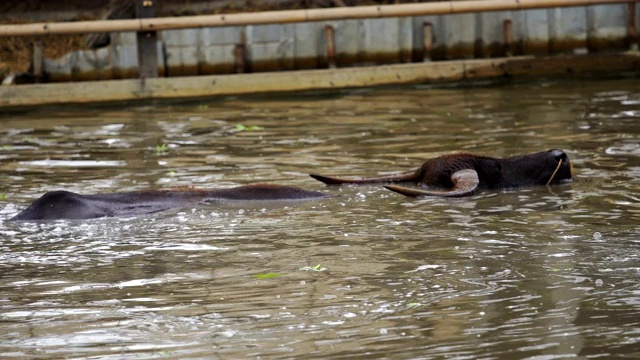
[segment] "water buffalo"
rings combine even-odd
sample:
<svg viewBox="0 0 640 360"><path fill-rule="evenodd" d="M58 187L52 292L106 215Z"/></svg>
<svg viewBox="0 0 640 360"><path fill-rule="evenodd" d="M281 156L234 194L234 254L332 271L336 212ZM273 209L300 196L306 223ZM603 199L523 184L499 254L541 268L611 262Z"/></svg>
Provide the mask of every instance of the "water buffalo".
<svg viewBox="0 0 640 360"><path fill-rule="evenodd" d="M437 196L454 197L469 196L481 189L509 189L537 185L547 185L564 183L572 181L572 168L570 160L564 151L556 149L525 155L514 156L503 158L495 158L465 153L460 153L442 156L426 161L419 169L406 173L382 177L364 178L344 178L310 174L310 176L326 184L358 184L379 183L416 182L422 188L416 188L385 184L385 188L407 196Z"/></svg>
<svg viewBox="0 0 640 360"><path fill-rule="evenodd" d="M199 204L215 202L229 202L256 201L263 202L307 200L324 198L329 196L321 192L304 190L296 187L261 184L222 189L206 190L191 189L123 192L83 195L67 191L56 191L48 192L37 199L28 207L10 220L45 220L68 219L86 219L106 217L124 217L148 214L171 209L178 209Z"/></svg>

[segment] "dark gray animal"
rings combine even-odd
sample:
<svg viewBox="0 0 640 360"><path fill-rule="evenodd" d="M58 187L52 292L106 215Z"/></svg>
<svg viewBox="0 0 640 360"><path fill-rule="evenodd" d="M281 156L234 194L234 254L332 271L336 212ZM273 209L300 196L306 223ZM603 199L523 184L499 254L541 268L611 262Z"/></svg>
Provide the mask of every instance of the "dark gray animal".
<svg viewBox="0 0 640 360"><path fill-rule="evenodd" d="M83 195L67 191L52 191L35 200L31 205L10 220L45 220L68 219L86 219L106 217L124 217L148 214L173 209L178 209L199 204L211 202L226 202L259 201L267 202L321 199L329 196L321 192L304 190L296 187L262 184L222 189L208 190L188 189L126 192Z"/></svg>
<svg viewBox="0 0 640 360"><path fill-rule="evenodd" d="M427 161L417 170L401 174L382 177L366 178L347 178L310 174L310 176L326 184L362 184L381 183L416 182L421 188L415 188L392 185L384 185L385 188L407 196L437 196L454 197L469 196L482 189L510 189L538 185L548 185L572 182L572 164L564 151L557 149L547 151L503 158L495 158L467 153L460 153L441 156Z"/></svg>

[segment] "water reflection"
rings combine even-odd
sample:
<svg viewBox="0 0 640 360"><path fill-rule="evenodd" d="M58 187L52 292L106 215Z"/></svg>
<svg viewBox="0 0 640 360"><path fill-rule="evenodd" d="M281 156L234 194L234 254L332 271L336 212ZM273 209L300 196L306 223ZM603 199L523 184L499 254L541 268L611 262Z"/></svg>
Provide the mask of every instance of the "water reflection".
<svg viewBox="0 0 640 360"><path fill-rule="evenodd" d="M640 173L637 81L619 81L544 83L456 89L400 88L354 90L331 94L301 94L273 97L206 99L193 102L114 107L36 109L4 116L0 130L0 172L2 176L0 207L0 318L4 335L0 347L5 357L172 357L272 357L343 358L348 356L389 357L559 357L632 356L638 351L639 223ZM578 176L574 184L485 193L462 199L407 199L376 186L326 187L305 175L311 172L372 176L413 169L430 157L460 150L501 156L538 151L563 147L571 158ZM101 219L84 222L12 223L5 221L45 191L61 189L86 193L180 186L221 187L269 181L337 194L334 200L279 207L202 207L131 219Z"/></svg>

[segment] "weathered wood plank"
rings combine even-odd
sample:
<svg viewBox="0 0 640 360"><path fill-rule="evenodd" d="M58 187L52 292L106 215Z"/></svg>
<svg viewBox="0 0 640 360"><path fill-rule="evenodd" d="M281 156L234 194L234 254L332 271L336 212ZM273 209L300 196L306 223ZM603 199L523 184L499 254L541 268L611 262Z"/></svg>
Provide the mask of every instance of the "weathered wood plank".
<svg viewBox="0 0 640 360"><path fill-rule="evenodd" d="M610 76L628 72L640 72L640 52L627 53L534 58L530 57L519 57L419 63L335 69L206 76L116 80L7 86L0 86L0 107L27 106L50 104L85 103L132 100L184 98L223 95L321 90L403 84L457 82L465 80L493 79L506 77L523 78L545 76L562 77L589 76L597 74Z"/></svg>

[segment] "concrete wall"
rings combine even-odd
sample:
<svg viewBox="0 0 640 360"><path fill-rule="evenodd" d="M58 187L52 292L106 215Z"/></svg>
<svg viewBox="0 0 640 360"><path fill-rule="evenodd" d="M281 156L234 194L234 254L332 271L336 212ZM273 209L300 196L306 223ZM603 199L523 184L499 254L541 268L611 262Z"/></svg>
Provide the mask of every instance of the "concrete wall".
<svg viewBox="0 0 640 360"><path fill-rule="evenodd" d="M336 21L176 30L160 32L158 46L158 75L163 76L226 74L242 71L258 72L321 68L327 67L325 26L332 25L335 31L336 66L342 67L377 64L403 63L423 60L423 23L432 23L433 49L429 55L432 60L468 59L505 56L507 50L504 43L503 22L506 18L512 21L513 43L510 49L513 55L540 55L577 52L582 53L627 49L626 4L612 4L595 6L434 16ZM49 81L85 80L135 77L137 73L136 37L134 33L112 34L110 46L102 49L73 52L59 59L45 61L44 69ZM237 61L237 48L240 44L244 50L246 65L239 67ZM640 24L640 14L636 14L636 22Z"/></svg>

